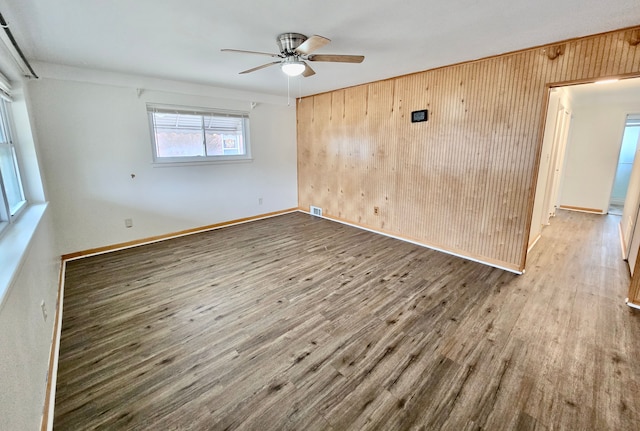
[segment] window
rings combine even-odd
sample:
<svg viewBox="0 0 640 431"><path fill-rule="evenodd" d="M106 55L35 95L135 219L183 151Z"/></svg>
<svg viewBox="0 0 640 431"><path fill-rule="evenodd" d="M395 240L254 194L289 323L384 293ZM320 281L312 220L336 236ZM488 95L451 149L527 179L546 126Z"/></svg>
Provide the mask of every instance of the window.
<svg viewBox="0 0 640 431"><path fill-rule="evenodd" d="M147 108L151 130L154 162L160 163L201 162L208 162L242 160L250 160L250 151L248 135L249 125L248 113L196 110L188 108L148 105Z"/></svg>
<svg viewBox="0 0 640 431"><path fill-rule="evenodd" d="M11 116L9 106L9 102L5 97L4 91L0 91L4 97L0 99L0 196L2 200L0 203L0 232L13 221L20 211L25 207L26 203L18 165L11 128Z"/></svg>

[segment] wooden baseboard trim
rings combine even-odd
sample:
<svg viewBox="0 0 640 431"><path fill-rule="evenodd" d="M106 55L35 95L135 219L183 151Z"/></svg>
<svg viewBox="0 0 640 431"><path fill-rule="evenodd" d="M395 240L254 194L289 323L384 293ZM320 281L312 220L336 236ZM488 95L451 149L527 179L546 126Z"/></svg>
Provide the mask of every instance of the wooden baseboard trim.
<svg viewBox="0 0 640 431"><path fill-rule="evenodd" d="M541 238L541 234L538 234L534 240L530 243L527 249L527 253L529 253L537 243L540 239Z"/></svg>
<svg viewBox="0 0 640 431"><path fill-rule="evenodd" d="M203 232L262 219L273 217L284 214L298 211L297 207L288 209L228 221L186 230L155 236L145 238L86 250L63 255L61 260L67 261L129 248L166 240L179 237Z"/></svg>
<svg viewBox="0 0 640 431"><path fill-rule="evenodd" d="M599 214L605 214L606 212L605 210L599 209L581 207L564 205L560 205L559 208L567 210L583 212Z"/></svg>
<svg viewBox="0 0 640 431"><path fill-rule="evenodd" d="M386 231L355 223L335 217L323 215L322 218L350 226L410 243L437 251L500 269L520 275L524 274L525 270L511 263L493 260L478 256L472 256L460 251L452 250L442 246L428 243L412 238L391 233ZM302 208L298 208L298 211L308 214L311 213L306 209Z"/></svg>
<svg viewBox="0 0 640 431"><path fill-rule="evenodd" d="M630 307L631 308L640 310L640 304L637 304L629 300L629 298L626 298L625 301L626 305Z"/></svg>
<svg viewBox="0 0 640 431"><path fill-rule="evenodd" d="M618 230L620 241L622 256L623 260L628 260L628 256L626 255L627 251L627 245L625 244L624 237L622 229L622 220L618 225Z"/></svg>
<svg viewBox="0 0 640 431"><path fill-rule="evenodd" d="M57 375L58 361L60 342L62 313L64 286L64 279L66 264L62 259L59 274L59 281L56 304L55 317L52 338L52 343L50 349L49 364L45 397L41 426L41 431L49 431L53 429L53 417L55 398Z"/></svg>

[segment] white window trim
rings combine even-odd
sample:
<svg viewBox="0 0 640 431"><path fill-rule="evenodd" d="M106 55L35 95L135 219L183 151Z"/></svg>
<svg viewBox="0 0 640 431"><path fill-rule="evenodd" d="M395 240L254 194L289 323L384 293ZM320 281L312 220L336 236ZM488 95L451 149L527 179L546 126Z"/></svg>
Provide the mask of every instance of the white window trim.
<svg viewBox="0 0 640 431"><path fill-rule="evenodd" d="M228 110L213 108L207 108L173 105L153 104L148 102L147 107L147 114L150 131L150 138L152 154L152 165L156 167L189 166L236 163L248 163L254 161L251 154L250 123L250 119L249 112ZM214 115L240 117L244 119L243 124L243 138L245 149L245 154L239 155L195 156L196 157L158 157L155 139L155 129L152 116L152 112L164 112L162 111L198 115Z"/></svg>
<svg viewBox="0 0 640 431"><path fill-rule="evenodd" d="M9 145L12 155L15 172L17 176L22 200L16 210L10 209L4 182L0 173L0 237L7 233L20 217L26 209L28 205L28 201L24 189L21 172L19 165L19 155L16 147L13 117L9 103L13 102L11 95L11 87L6 78L0 72L0 98L5 105L4 113L0 112L0 120L4 123Z"/></svg>

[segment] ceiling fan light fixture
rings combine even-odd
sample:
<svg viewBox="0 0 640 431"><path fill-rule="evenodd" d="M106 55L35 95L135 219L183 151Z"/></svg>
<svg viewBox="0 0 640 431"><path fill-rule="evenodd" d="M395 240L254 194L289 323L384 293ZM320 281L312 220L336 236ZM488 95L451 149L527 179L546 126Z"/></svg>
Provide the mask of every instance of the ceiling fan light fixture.
<svg viewBox="0 0 640 431"><path fill-rule="evenodd" d="M306 67L304 63L298 60L289 59L281 64L281 68L283 72L289 76L293 77L301 75L304 71Z"/></svg>
<svg viewBox="0 0 640 431"><path fill-rule="evenodd" d="M222 51L251 54L271 57L277 60L239 72L241 74L246 74L277 65L280 65L282 72L291 77L302 76L306 78L315 75L316 72L309 65L306 61L319 62L362 63L364 56L360 55L323 54L321 55L313 54L316 50L330 43L329 39L321 36L315 35L308 38L304 35L297 33L283 33L278 36L276 40L280 53L278 54L273 54L265 52L240 50L236 49L222 49Z"/></svg>

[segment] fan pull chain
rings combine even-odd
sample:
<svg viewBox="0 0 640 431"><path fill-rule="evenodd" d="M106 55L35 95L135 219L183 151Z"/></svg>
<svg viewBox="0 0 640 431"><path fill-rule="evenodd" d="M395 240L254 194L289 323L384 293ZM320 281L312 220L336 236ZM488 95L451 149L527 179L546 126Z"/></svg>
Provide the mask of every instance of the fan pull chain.
<svg viewBox="0 0 640 431"><path fill-rule="evenodd" d="M287 106L290 106L290 76L287 75Z"/></svg>

